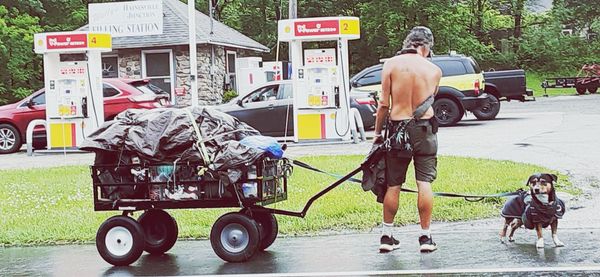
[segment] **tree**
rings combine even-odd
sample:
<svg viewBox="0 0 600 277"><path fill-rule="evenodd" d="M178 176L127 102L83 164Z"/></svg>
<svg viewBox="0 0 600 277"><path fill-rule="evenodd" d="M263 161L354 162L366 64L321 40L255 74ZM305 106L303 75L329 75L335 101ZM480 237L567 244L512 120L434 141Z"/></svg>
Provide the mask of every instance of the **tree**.
<svg viewBox="0 0 600 277"><path fill-rule="evenodd" d="M0 5L0 63L3 65L0 69L0 103L10 102L25 97L31 93L33 87L38 87L41 83L40 73L41 65L40 60L33 52L33 35L41 31L38 18L20 12L15 8L7 8Z"/></svg>

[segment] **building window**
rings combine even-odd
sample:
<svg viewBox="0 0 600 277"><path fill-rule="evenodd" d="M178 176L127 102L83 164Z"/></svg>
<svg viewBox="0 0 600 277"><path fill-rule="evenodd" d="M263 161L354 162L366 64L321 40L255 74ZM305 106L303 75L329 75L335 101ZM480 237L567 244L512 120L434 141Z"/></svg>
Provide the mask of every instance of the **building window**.
<svg viewBox="0 0 600 277"><path fill-rule="evenodd" d="M174 90L174 64L173 53L169 48L164 50L150 50L142 51L142 77L150 80L150 83L158 87L171 95L171 99L173 99L172 94Z"/></svg>
<svg viewBox="0 0 600 277"><path fill-rule="evenodd" d="M104 56L106 57L102 57L102 74L103 78L117 78L118 76L118 57L116 56Z"/></svg>

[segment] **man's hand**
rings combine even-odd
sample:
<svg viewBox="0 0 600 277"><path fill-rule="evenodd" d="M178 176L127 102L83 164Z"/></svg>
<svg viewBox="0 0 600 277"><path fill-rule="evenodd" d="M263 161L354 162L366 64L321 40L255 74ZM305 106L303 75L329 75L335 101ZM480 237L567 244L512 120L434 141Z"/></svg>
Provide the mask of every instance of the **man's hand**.
<svg viewBox="0 0 600 277"><path fill-rule="evenodd" d="M383 138L381 134L375 134L373 140L373 144L378 144L383 143Z"/></svg>

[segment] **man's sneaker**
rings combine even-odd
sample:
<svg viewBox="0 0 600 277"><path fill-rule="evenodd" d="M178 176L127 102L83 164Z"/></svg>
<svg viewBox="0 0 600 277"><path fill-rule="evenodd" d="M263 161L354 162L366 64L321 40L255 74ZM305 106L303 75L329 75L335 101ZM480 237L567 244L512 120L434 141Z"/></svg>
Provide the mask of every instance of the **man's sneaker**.
<svg viewBox="0 0 600 277"><path fill-rule="evenodd" d="M379 249L381 253L384 253L392 251L399 248L400 247L399 242L398 240L397 240L392 236L383 235L380 240L380 245Z"/></svg>
<svg viewBox="0 0 600 277"><path fill-rule="evenodd" d="M437 246L433 241L431 237L432 236L430 236L423 235L419 237L420 249L421 252L432 252L436 250L437 250Z"/></svg>

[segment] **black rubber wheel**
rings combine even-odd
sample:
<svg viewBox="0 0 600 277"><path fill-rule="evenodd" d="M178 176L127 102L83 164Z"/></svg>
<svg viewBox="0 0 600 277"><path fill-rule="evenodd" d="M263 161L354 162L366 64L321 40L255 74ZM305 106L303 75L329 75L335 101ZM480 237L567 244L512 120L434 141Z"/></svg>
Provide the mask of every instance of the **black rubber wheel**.
<svg viewBox="0 0 600 277"><path fill-rule="evenodd" d="M266 249L273 244L277 237L278 233L278 223L276 218L273 214L266 212L253 212L253 219L257 222L259 226L260 238L261 238L260 243L258 249L262 251Z"/></svg>
<svg viewBox="0 0 600 277"><path fill-rule="evenodd" d="M228 213L220 217L215 223L212 228L210 236L211 245L215 253L222 259L229 262L242 262L246 261L252 257L260 245L260 236L258 224L252 218L242 213L235 212Z"/></svg>
<svg viewBox="0 0 600 277"><path fill-rule="evenodd" d="M472 111L476 118L480 120L491 120L495 119L498 114L500 110L500 102L497 97L491 94L487 94L487 100L486 104Z"/></svg>
<svg viewBox="0 0 600 277"><path fill-rule="evenodd" d="M578 94L581 95L585 94L586 90L586 87L582 86L576 86L575 88Z"/></svg>
<svg viewBox="0 0 600 277"><path fill-rule="evenodd" d="M136 261L141 255L144 249L145 241L143 229L139 223L130 217L119 215L110 218L103 223L98 230L96 237L96 246L99 253L104 260L109 263L116 266L126 266Z"/></svg>
<svg viewBox="0 0 600 277"><path fill-rule="evenodd" d="M21 147L22 144L20 132L13 126L9 124L0 124L0 154L5 154L17 152Z"/></svg>
<svg viewBox="0 0 600 277"><path fill-rule="evenodd" d="M435 115L439 122L440 126L450 126L454 125L462 119L462 113L457 103L450 99L446 98L439 98L433 103L433 107Z"/></svg>
<svg viewBox="0 0 600 277"><path fill-rule="evenodd" d="M599 87L588 87L587 90L590 94L595 94L597 92L598 88Z"/></svg>
<svg viewBox="0 0 600 277"><path fill-rule="evenodd" d="M141 215L138 220L142 227L145 237L145 245L144 250L149 253L159 255L166 252L172 248L177 240L178 234L178 228L176 220L165 211L163 210L154 209L152 210L148 210Z"/></svg>

